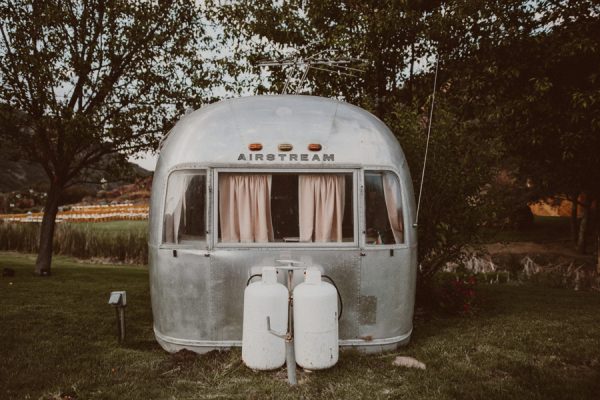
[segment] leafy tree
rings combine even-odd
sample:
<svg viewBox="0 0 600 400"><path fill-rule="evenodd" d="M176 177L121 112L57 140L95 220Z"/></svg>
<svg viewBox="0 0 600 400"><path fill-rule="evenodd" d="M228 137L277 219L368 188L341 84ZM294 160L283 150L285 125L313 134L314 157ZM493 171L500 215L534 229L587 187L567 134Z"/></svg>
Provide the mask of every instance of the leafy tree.
<svg viewBox="0 0 600 400"><path fill-rule="evenodd" d="M215 1L209 1L211 18L224 27L221 38L223 44L234 49L236 58L243 61L230 71L238 86L258 85L257 93L280 92L288 75L294 75L290 68L272 68L269 72L269 82L264 86L258 61L288 57L308 57L318 55L322 58L340 58L357 60L351 67L365 71L357 74L355 70L339 70L354 76L333 73L324 65L310 70L307 76L307 91L312 94L328 97L338 97L371 110L380 117L391 111L394 103L410 95L411 84L416 71L416 63L431 50L423 37L425 20L432 12L437 1L422 1L418 0L399 2L359 1L352 0L336 1L332 0L307 2L300 0L282 2L258 1L240 1L222 5ZM297 75L302 75L303 70L299 70Z"/></svg>
<svg viewBox="0 0 600 400"><path fill-rule="evenodd" d="M50 182L40 234L40 249L36 264L36 273L47 276L50 272L55 219L61 195L90 169L95 168L112 154L110 165L115 166L128 155L156 147L158 140L186 104L197 104L208 95L215 75L200 57L200 51L209 47L211 43L204 31L202 12L194 1L168 2L140 2L96 0L39 2L23 0L0 3L0 95L2 130L1 142L21 157L38 162L44 169Z"/></svg>
<svg viewBox="0 0 600 400"><path fill-rule="evenodd" d="M260 60L290 56L309 57L320 52L332 58L361 59L361 63L353 66L365 71L352 77L315 69L308 72L306 89L312 94L339 98L366 108L386 122L400 140L413 173L414 186L418 188L423 160L433 77L430 65L435 56L435 47L441 47L442 72L439 83L441 88L433 121L433 134L419 226L419 250L423 268L423 276L429 276L471 240L487 211L482 191L485 184L491 180L502 148L491 132L481 132L482 124L478 115L466 104L470 99L455 103L454 86L460 86L461 75L444 72L451 53L468 57L472 48L478 46L481 37L467 43L463 34L463 17L470 16L472 21L493 24L494 12L482 18L481 13L489 8L488 2L478 1L476 8L470 2L456 2L454 17L442 20L439 1L377 2L379 1L347 1L293 2L277 4L265 1L240 1L214 9L211 17L227 28L221 37L222 41L236 49L236 57L246 62L231 73L242 86L254 82L263 82L257 64ZM285 81L285 71L272 68L268 84L259 87L258 92L280 91ZM448 41L446 30L452 30L451 38L457 42ZM493 2L500 10L502 1Z"/></svg>
<svg viewBox="0 0 600 400"><path fill-rule="evenodd" d="M269 75L261 74L257 66L259 59L295 56L307 57L327 49L337 50L327 55L365 60L359 67L366 71L357 77L339 76L326 71L309 70L307 91L313 94L340 98L369 109L391 126L403 145L417 185L422 159L425 125L432 81L431 70L423 66L431 62L438 50L441 61L440 86L443 90L434 117L433 153L426 177L422 217L419 230L421 259L433 269L470 238L478 226L490 218L494 192L485 189L501 168L516 177L513 190L522 192L526 182L533 185L526 195L512 196L523 203L547 196L566 195L574 199L586 199L583 204L587 216L592 200L598 198L598 99L598 3L593 1L547 0L536 2L521 0L474 0L386 2L345 0L312 2L294 1L281 3L240 1L215 9L211 16L228 28L221 37L225 43L235 43L236 55L247 62L231 73L242 86L268 76L268 85L258 86L258 92L282 90L286 71L273 69ZM584 216L580 226L579 247L588 223Z"/></svg>
<svg viewBox="0 0 600 400"><path fill-rule="evenodd" d="M600 5L592 1L549 0L536 3L536 8L530 3L525 2L508 13L502 12L496 22L507 26L500 31L514 32L506 35L492 34L492 40L481 41L467 59L459 53L452 54L451 69L464 75L463 85L455 86L457 96L474 99L472 112L482 120L487 129L497 132L502 138L515 173L520 180L530 182L532 200L553 196L563 196L583 206L583 217L575 238L579 251L585 251L591 204L599 198L600 162L597 155L600 150L600 135L598 118L600 99L600 83L598 76L600 61L599 21Z"/></svg>
<svg viewBox="0 0 600 400"><path fill-rule="evenodd" d="M458 257L464 245L473 242L479 230L489 219L492 205L486 191L486 186L498 172L498 165L503 152L503 146L495 135L481 133L481 125L476 120L462 119L443 91L436 96L436 106L434 116L418 224L420 268L420 278L427 280L447 262ZM412 174L415 190L418 195L423 162L423 151L426 140L426 125L428 121L423 115L423 111L417 111L399 103L396 109L386 117L385 121L397 136L406 154Z"/></svg>
<svg viewBox="0 0 600 400"><path fill-rule="evenodd" d="M598 76L600 69L600 5L596 2L546 1L545 5L548 11L541 21L547 28L527 40L519 49L520 61L514 67L520 76L505 85L506 91L500 106L507 119L509 130L504 131L507 143L511 143L511 151L520 156L519 171L529 178L542 194L566 196L575 203L579 202L584 210L576 240L578 252L585 252L591 215L590 206L600 198L600 119L600 80Z"/></svg>

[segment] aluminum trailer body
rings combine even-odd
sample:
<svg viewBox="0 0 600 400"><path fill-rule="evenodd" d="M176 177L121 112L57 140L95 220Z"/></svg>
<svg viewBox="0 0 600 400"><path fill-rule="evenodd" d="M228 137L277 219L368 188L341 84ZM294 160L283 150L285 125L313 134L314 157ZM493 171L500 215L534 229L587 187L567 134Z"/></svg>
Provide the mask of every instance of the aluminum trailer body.
<svg viewBox="0 0 600 400"><path fill-rule="evenodd" d="M371 353L390 350L408 342L412 333L417 261L417 234L414 226L415 202L410 172L400 145L389 129L377 118L363 109L343 102L312 96L280 95L247 97L223 101L206 106L183 117L172 130L162 146L153 180L149 229L149 271L155 337L165 350L174 352L185 348L199 353L241 345L244 290L249 277L263 266L275 266L278 259L294 259L308 266L317 266L337 283L343 300L343 314L339 323L340 345ZM235 213L227 216L218 209L225 207L225 182L235 177L267 176L269 184L271 231L267 240L234 240L225 229ZM303 193L296 188L305 175L318 180L320 176L341 177L343 221L341 239L303 239L298 234L298 209Z"/></svg>

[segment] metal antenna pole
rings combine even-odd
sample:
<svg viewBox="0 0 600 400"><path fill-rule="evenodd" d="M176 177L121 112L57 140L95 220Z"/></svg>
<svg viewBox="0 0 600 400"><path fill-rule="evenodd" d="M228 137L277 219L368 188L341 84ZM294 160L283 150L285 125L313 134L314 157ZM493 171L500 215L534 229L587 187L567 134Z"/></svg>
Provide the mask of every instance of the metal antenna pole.
<svg viewBox="0 0 600 400"><path fill-rule="evenodd" d="M286 337L286 364L288 376L288 382L292 385L297 385L296 368L296 364L294 347L293 324L293 288L292 286L294 269L289 269L287 272L288 300L288 334Z"/></svg>
<svg viewBox="0 0 600 400"><path fill-rule="evenodd" d="M299 83L298 82L296 93L297 93L300 87L300 90L303 86L307 76L310 68L310 64L308 64L304 66L305 69Z"/></svg>
<svg viewBox="0 0 600 400"><path fill-rule="evenodd" d="M291 260L276 260L276 262L287 265L275 268L287 271L288 303L288 328L286 336L285 334L286 352L286 365L288 377L288 381L290 385L297 385L295 352L294 347L293 302L293 276L294 270L303 269L302 267L294 267L294 264L302 264L302 262Z"/></svg>
<svg viewBox="0 0 600 400"><path fill-rule="evenodd" d="M434 107L437 82L438 75L439 55L437 51L436 56L434 83L433 88L432 99L429 116L429 120L425 153L424 157L424 161L422 170L420 186L415 221L412 227L417 227L418 223L419 214L425 173L428 154L428 150L430 141L430 137L432 124L432 120Z"/></svg>
<svg viewBox="0 0 600 400"><path fill-rule="evenodd" d="M292 93L297 95L305 84L307 76L311 68L315 70L319 70L347 76L355 77L356 76L343 71L365 72L362 70L347 65L356 62L363 61L359 59L341 59L327 58L325 53L333 51L330 49L320 51L313 55L308 57L295 56L292 58L288 58L281 60L269 60L258 63L259 66L270 67L290 67L282 90L282 94ZM300 73L299 78L295 79L296 73ZM295 83L291 82L296 79Z"/></svg>
<svg viewBox="0 0 600 400"><path fill-rule="evenodd" d="M282 90L282 94L286 94L287 92L287 90L291 82L291 74L289 74L286 76L286 80L284 86ZM293 70L296 67L292 67Z"/></svg>

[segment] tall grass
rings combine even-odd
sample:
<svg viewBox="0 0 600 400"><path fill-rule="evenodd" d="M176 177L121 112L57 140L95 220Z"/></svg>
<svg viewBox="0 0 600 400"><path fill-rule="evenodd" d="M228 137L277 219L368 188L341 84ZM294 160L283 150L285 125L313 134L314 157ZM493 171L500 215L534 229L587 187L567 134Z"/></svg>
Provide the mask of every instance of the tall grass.
<svg viewBox="0 0 600 400"><path fill-rule="evenodd" d="M83 259L102 258L114 262L137 264L146 264L148 259L147 242L147 230L138 226L125 230L113 230L95 229L93 224L78 224L62 223L56 225L53 248L55 254L68 255ZM35 223L0 223L0 250L34 253L38 252L39 229L40 225Z"/></svg>

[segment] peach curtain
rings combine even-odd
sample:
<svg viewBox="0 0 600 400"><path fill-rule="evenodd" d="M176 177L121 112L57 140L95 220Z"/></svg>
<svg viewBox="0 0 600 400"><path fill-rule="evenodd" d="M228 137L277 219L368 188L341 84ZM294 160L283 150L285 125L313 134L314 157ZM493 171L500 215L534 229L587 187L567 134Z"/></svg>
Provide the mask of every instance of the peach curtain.
<svg viewBox="0 0 600 400"><path fill-rule="evenodd" d="M318 175L312 174L308 175L299 175L299 226L301 242L321 242L342 241L342 224L345 201L345 177L341 175L327 174Z"/></svg>
<svg viewBox="0 0 600 400"><path fill-rule="evenodd" d="M388 172L384 172L382 177L383 179L383 188L388 217L395 241L395 243L403 243L404 239L403 234L403 227L402 204L400 188L398 181L395 175Z"/></svg>
<svg viewBox="0 0 600 400"><path fill-rule="evenodd" d="M241 174L219 174L219 214L221 241L233 243L240 242L266 242L273 241L273 233L270 202L271 188L271 175Z"/></svg>

